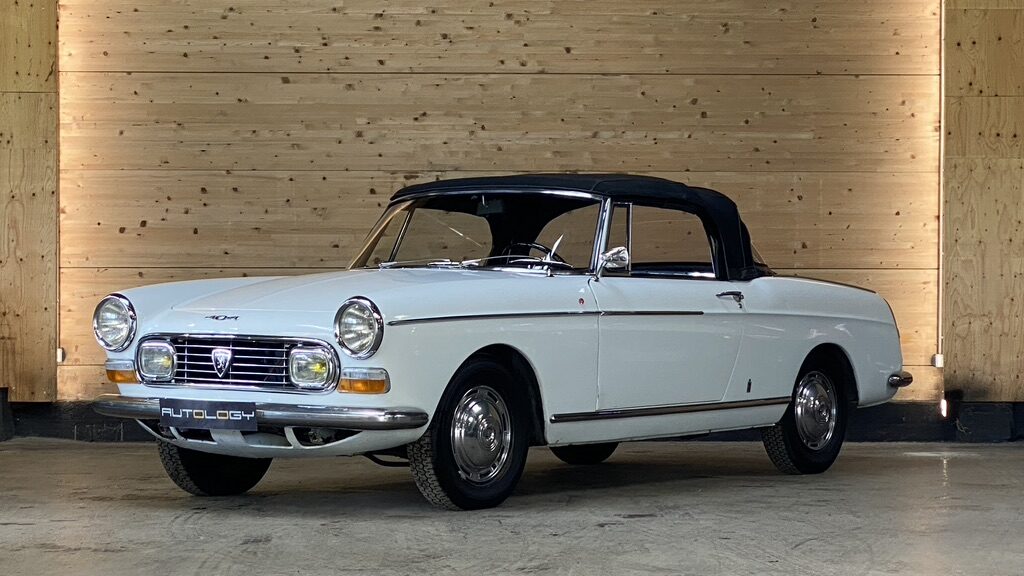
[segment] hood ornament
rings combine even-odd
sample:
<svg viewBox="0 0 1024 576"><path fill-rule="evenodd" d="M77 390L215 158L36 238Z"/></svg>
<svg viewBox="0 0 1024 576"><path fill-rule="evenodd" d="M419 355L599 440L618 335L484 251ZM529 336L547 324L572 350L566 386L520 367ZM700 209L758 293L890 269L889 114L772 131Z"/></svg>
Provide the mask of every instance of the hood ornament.
<svg viewBox="0 0 1024 576"><path fill-rule="evenodd" d="M223 378L227 372L230 366L232 357L232 350L225 348L216 348L212 350L211 354L214 370L219 378Z"/></svg>

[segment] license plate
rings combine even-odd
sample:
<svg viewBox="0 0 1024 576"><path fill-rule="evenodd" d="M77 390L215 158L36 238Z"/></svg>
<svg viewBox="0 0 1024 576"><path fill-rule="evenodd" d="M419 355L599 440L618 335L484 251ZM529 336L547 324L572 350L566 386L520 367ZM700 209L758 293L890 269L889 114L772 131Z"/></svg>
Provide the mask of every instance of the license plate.
<svg viewBox="0 0 1024 576"><path fill-rule="evenodd" d="M253 431L257 430L255 403L205 401L170 399L160 399L160 425L171 427L195 429L223 429L247 431Z"/></svg>

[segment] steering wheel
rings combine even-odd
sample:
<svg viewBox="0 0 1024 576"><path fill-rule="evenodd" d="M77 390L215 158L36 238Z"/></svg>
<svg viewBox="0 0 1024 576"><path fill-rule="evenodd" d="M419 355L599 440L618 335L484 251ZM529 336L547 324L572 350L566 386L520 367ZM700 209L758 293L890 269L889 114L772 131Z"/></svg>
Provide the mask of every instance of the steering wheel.
<svg viewBox="0 0 1024 576"><path fill-rule="evenodd" d="M569 265L563 257L552 251L552 249L537 242L513 242L505 249L505 253L510 257L516 256L514 253L516 247L525 247L527 257L529 254L530 250L538 250L544 254L544 260L550 259L560 264Z"/></svg>

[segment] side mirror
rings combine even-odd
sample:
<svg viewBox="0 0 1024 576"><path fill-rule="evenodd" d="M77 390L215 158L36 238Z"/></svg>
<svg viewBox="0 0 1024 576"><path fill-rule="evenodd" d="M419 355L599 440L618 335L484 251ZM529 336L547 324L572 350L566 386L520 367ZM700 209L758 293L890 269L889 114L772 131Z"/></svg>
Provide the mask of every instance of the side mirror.
<svg viewBox="0 0 1024 576"><path fill-rule="evenodd" d="M626 247L619 246L611 249L603 253L599 256L599 260L596 275L598 279L605 270L623 270L628 269L630 262L630 256Z"/></svg>

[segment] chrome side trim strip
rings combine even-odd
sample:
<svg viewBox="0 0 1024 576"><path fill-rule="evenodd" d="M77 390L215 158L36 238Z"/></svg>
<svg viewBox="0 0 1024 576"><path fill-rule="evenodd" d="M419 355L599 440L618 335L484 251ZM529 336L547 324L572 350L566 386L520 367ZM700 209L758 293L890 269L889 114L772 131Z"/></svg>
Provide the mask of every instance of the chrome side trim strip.
<svg viewBox="0 0 1024 576"><path fill-rule="evenodd" d="M578 316L595 316L601 313L597 311L580 311L576 312L564 311L559 312L542 312L508 313L465 315L460 315L437 317L428 317L392 320L387 323L388 326L395 326L412 324L457 321L494 319L525 318L561 317Z"/></svg>
<svg viewBox="0 0 1024 576"><path fill-rule="evenodd" d="M387 323L388 326L397 326L410 324L493 319L561 317L594 316L696 316L703 315L704 311L579 311L575 312L569 311L559 312L535 312L486 314L468 315L461 315L415 318L392 320Z"/></svg>
<svg viewBox="0 0 1024 576"><path fill-rule="evenodd" d="M704 311L604 311L600 313L603 316L697 316L704 315Z"/></svg>
<svg viewBox="0 0 1024 576"><path fill-rule="evenodd" d="M728 402L718 402L661 406L649 407L599 410L592 412L565 413L552 415L550 419L551 424L561 423L613 419L668 415L759 407L789 404L790 400L789 396L763 399Z"/></svg>
<svg viewBox="0 0 1024 576"><path fill-rule="evenodd" d="M419 428L428 422L428 414L419 410L407 408L392 408L386 409L264 403L255 403L257 422L262 425L340 428L352 430L390 430ZM128 397L115 394L105 394L96 398L92 405L96 412L109 416L142 420L158 420L160 416L159 398Z"/></svg>

